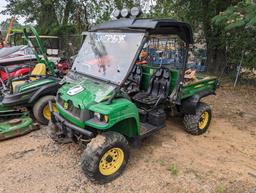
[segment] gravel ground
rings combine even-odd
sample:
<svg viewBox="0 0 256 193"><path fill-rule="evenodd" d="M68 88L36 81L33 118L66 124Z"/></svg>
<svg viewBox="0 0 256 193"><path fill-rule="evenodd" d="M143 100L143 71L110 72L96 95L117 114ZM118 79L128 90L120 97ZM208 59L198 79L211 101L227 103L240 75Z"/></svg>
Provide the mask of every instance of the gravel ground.
<svg viewBox="0 0 256 193"><path fill-rule="evenodd" d="M199 136L192 136L184 132L181 118L170 118L167 122L167 127L154 135L144 140L140 149L130 149L131 153L128 165L122 176L110 183L103 185L97 185L90 182L82 173L79 162L82 151L78 145L74 144L59 145L51 141L47 136L44 128L24 136L6 141L0 143L0 193L95 193L127 193L131 192L150 193L186 193L225 193L256 193L256 92L255 88L241 87L235 90L227 85L218 90L217 96L208 97L206 101L212 106L214 114L211 126L206 134Z"/></svg>

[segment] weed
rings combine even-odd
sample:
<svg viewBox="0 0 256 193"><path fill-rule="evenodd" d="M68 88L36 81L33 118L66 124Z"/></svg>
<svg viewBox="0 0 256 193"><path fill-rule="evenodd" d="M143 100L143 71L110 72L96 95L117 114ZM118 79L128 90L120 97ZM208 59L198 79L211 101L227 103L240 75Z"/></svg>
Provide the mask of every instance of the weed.
<svg viewBox="0 0 256 193"><path fill-rule="evenodd" d="M222 185L218 185L216 188L216 192L219 193L224 193L225 192L225 188L224 185L220 184Z"/></svg>
<svg viewBox="0 0 256 193"><path fill-rule="evenodd" d="M169 168L168 167L168 171L170 171L172 175L177 175L178 173L177 165L175 164L171 164Z"/></svg>

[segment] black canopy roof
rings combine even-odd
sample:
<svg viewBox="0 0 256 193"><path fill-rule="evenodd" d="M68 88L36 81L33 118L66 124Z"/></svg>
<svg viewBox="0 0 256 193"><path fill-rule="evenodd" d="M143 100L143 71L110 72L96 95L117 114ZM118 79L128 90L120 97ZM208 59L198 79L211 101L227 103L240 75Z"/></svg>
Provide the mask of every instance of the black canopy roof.
<svg viewBox="0 0 256 193"><path fill-rule="evenodd" d="M93 26L90 31L109 30L135 29L148 31L147 32L150 34L177 34L181 39L189 44L193 44L193 36L191 27L189 24L181 22L171 19L145 19L137 18L139 19L133 18L121 18L123 19L114 20Z"/></svg>

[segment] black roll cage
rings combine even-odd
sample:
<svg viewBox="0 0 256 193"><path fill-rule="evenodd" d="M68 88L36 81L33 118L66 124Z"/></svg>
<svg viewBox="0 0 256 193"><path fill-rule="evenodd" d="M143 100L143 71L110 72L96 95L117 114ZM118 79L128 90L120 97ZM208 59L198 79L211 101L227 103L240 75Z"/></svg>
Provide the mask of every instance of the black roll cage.
<svg viewBox="0 0 256 193"><path fill-rule="evenodd" d="M136 62L136 60L144 45L148 39L149 35L159 34L164 35L172 34L177 35L185 42L185 47L183 55L184 56L182 62L182 67L179 72L179 76L177 80L176 85L170 97L170 102L180 105L181 103L181 93L180 91L184 81L184 76L186 68L188 57L189 45L193 43L193 36L191 27L189 24L181 22L171 19L153 19L121 18L123 19L114 20L93 26L88 32L99 32L97 31L104 32L102 31L113 32L117 31L120 32L145 32L145 37L143 39L130 68L124 80L121 85L116 88L118 91L128 77L133 67ZM110 104L112 100L117 92L115 90L112 96L109 101Z"/></svg>

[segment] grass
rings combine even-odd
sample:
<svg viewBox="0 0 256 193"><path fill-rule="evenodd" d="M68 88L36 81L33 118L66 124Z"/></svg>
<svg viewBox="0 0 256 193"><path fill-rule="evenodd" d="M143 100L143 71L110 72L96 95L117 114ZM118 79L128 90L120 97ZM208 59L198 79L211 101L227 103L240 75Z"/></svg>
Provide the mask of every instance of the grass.
<svg viewBox="0 0 256 193"><path fill-rule="evenodd" d="M162 160L159 161L161 166L165 166L166 165L164 161Z"/></svg>
<svg viewBox="0 0 256 193"><path fill-rule="evenodd" d="M216 188L216 192L219 193L224 193L225 192L225 188L224 185L220 184L222 185L218 185Z"/></svg>
<svg viewBox="0 0 256 193"><path fill-rule="evenodd" d="M171 164L167 170L171 172L172 175L177 175L178 173L177 165L174 163L175 164Z"/></svg>

